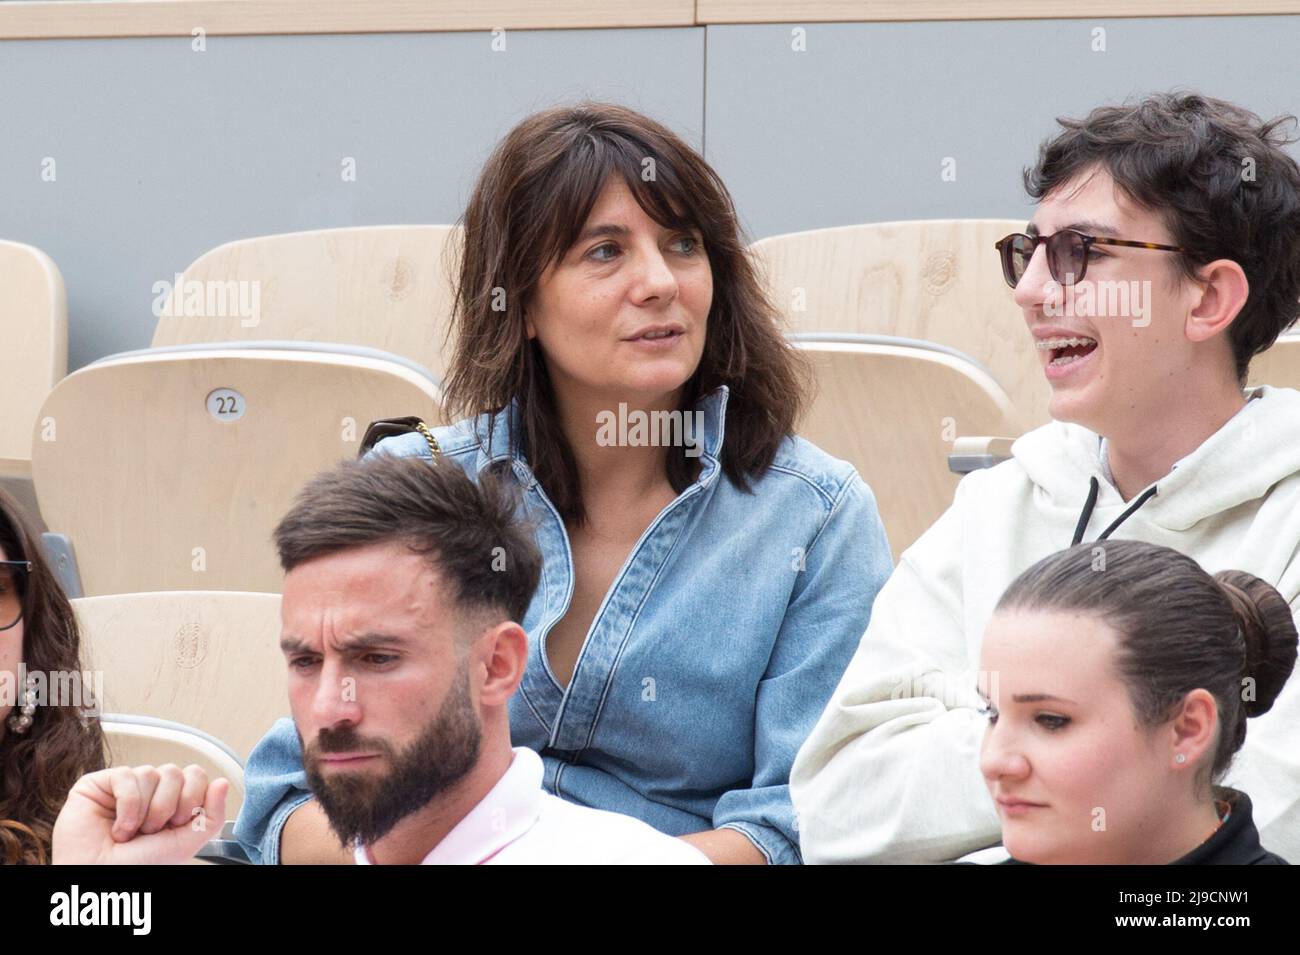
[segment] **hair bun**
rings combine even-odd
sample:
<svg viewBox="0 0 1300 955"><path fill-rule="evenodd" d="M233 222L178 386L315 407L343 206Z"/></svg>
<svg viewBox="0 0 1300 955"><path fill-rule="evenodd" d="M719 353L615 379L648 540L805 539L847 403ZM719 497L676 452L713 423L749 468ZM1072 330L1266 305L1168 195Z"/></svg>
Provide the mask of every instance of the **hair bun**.
<svg viewBox="0 0 1300 955"><path fill-rule="evenodd" d="M1253 686L1243 684L1243 706L1247 716L1256 716L1268 711L1293 671L1297 657L1297 630L1290 608L1279 592L1269 583L1251 574L1241 571L1223 571L1214 575L1231 607L1245 644L1244 677L1252 681Z"/></svg>

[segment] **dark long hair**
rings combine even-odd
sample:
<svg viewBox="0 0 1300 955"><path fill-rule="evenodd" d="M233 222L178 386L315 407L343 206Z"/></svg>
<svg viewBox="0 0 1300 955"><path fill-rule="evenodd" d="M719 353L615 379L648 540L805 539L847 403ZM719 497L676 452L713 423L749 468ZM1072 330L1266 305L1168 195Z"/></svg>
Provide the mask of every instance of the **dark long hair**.
<svg viewBox="0 0 1300 955"><path fill-rule="evenodd" d="M1086 613L1106 621L1119 635L1118 667L1140 721L1149 728L1165 723L1190 691L1203 687L1215 697L1221 726L1209 769L1197 775L1202 791L1223 774L1246 738L1246 719L1268 711L1292 673L1297 657L1297 629L1286 601L1272 585L1249 573L1229 569L1210 576L1191 558L1170 548L1132 540L1107 540L1104 544L1084 543L1044 558L1020 575L1003 593L996 610L1018 609Z"/></svg>
<svg viewBox="0 0 1300 955"><path fill-rule="evenodd" d="M771 464L781 441L792 432L809 384L803 360L781 335L778 315L761 284L743 240L733 202L720 178L698 153L664 125L622 106L588 102L539 112L520 122L498 145L483 168L463 217L462 248L449 337L456 340L445 384L447 417L497 413L515 399L522 413L522 435L510 435L524 447L537 478L565 521L580 523L585 517L575 457L560 427L551 383L539 345L526 336L524 310L547 266L561 259L577 238L609 176L619 175L646 214L665 227L700 230L711 268L714 288L701 365L682 390L681 410L689 410L701 396L724 384L730 389L721 462L728 479L744 489ZM679 448L668 455L667 476L675 491L681 492L698 473L699 461ZM651 182L642 177L652 159L655 172Z"/></svg>
<svg viewBox="0 0 1300 955"><path fill-rule="evenodd" d="M0 742L0 863L48 863L53 825L74 783L83 774L105 768L105 744L99 720L70 705L39 705L27 732L19 734L7 728ZM9 560L31 561L24 594L23 643L22 658L29 672L61 673L81 672L81 644L79 630L70 604L43 556L14 499L0 489L0 544ZM17 687L20 702L24 687Z"/></svg>

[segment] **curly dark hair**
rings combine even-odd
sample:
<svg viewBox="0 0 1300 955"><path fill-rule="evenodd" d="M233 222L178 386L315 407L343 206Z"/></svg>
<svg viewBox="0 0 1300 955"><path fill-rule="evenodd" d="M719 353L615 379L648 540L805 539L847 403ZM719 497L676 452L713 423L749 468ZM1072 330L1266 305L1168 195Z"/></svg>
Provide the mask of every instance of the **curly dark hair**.
<svg viewBox="0 0 1300 955"><path fill-rule="evenodd" d="M1057 118L1064 131L1041 145L1036 165L1024 172L1025 189L1036 201L1093 166L1104 168L1122 191L1141 207L1157 212L1184 253L1170 256L1182 278L1195 278L1198 267L1219 258L1240 264L1249 282L1249 298L1228 329L1239 381L1244 385L1252 357L1268 348L1300 315L1300 166L1282 147L1296 139L1284 134L1284 127L1297 121L1289 114L1264 122L1256 114L1225 101L1189 92L1156 93L1132 105L1098 107L1081 120Z"/></svg>
<svg viewBox="0 0 1300 955"><path fill-rule="evenodd" d="M81 775L105 768L105 743L99 719L72 705L39 705L29 730L21 735L6 728L0 740L0 862L7 864L44 864L49 861L53 826L72 786ZM23 660L29 672L67 673L81 670L81 643L79 630L71 605L44 558L15 500L0 489L0 544L6 559L30 561L32 565L23 594Z"/></svg>

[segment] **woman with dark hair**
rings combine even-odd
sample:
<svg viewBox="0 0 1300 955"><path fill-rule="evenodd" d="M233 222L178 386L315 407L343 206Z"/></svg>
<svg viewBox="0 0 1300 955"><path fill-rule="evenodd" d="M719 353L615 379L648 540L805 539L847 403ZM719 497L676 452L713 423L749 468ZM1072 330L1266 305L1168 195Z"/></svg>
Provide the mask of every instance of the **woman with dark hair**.
<svg viewBox="0 0 1300 955"><path fill-rule="evenodd" d="M42 555L13 498L0 489L0 862L45 864L50 860L52 826L72 786L82 774L104 768L104 742L98 719L87 715L90 700L73 701L50 699L49 688L73 685L70 680L51 679L51 675L81 673L79 632L71 606Z"/></svg>
<svg viewBox="0 0 1300 955"><path fill-rule="evenodd" d="M621 106L588 103L530 115L507 135L488 159L466 209L452 332L455 348L445 386L450 427L386 439L376 453L439 455L476 477L491 469L518 487L544 557L542 582L522 623L531 637L530 662L511 709L512 738L544 756L546 789L576 802L635 816L691 842L717 862L799 863L797 827L788 792L789 766L857 646L892 560L871 492L853 469L794 435L807 375L754 271L731 199L717 175L694 149L661 124ZM249 757L246 798L236 834L264 862L344 859L315 806L295 812L308 797L291 726L281 725Z"/></svg>
<svg viewBox="0 0 1300 955"><path fill-rule="evenodd" d="M979 688L989 721L981 752L981 769L1002 821L1003 844L1015 862L1085 864L1285 864L1285 860L1261 846L1247 794L1218 784L1245 740L1247 719L1268 711L1291 674L1297 658L1297 630L1289 607L1274 587L1249 573L1224 570L1210 577L1192 558L1165 547L1128 540L1078 545L1040 561L1016 579L1002 596L983 640Z"/></svg>

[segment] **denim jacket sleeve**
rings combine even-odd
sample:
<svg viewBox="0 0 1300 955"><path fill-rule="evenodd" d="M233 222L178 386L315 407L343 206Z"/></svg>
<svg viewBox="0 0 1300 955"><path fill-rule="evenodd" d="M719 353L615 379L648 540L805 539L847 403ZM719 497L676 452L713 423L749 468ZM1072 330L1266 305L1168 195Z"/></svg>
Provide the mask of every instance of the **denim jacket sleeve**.
<svg viewBox="0 0 1300 955"><path fill-rule="evenodd" d="M253 862L260 864L278 864L281 832L288 816L311 797L302 765L300 742L291 718L279 719L264 738L260 740L250 755L245 770L245 796L233 834Z"/></svg>
<svg viewBox="0 0 1300 955"><path fill-rule="evenodd" d="M866 629L874 596L892 571L892 556L872 492L856 473L843 486L819 532L803 554L803 566L782 623L764 676L758 687L755 714L755 764L751 788L727 792L716 802L714 828L733 828L745 834L771 863L800 864L798 827L787 784L795 755L819 718Z"/></svg>

